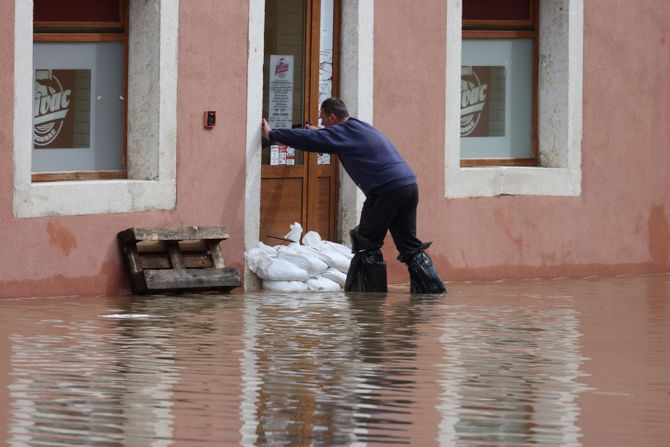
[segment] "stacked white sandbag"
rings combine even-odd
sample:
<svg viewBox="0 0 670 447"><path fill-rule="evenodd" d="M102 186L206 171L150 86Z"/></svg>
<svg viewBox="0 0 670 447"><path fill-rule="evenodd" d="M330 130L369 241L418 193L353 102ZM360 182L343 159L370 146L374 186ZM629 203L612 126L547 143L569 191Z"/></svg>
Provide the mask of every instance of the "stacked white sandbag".
<svg viewBox="0 0 670 447"><path fill-rule="evenodd" d="M346 278L346 274L331 266L326 272L324 272L321 276L330 280L336 283L343 288L345 284Z"/></svg>
<svg viewBox="0 0 670 447"><path fill-rule="evenodd" d="M337 283L321 275L318 275L307 280L306 283L308 290L315 291L337 291L342 290L342 287Z"/></svg>
<svg viewBox="0 0 670 447"><path fill-rule="evenodd" d="M296 265L307 272L309 277L313 277L324 272L329 268L328 264L321 259L312 251L308 247L301 246L298 242L287 245L289 246L281 246L277 247L278 259L283 259Z"/></svg>
<svg viewBox="0 0 670 447"><path fill-rule="evenodd" d="M303 239L303 245L299 243L302 227L296 222L290 226L291 231L283 238L294 242L287 245L269 246L259 241L258 246L247 253L247 263L251 271L263 280L263 289L281 292L326 291L335 291L343 289L352 255L349 248L343 245L327 241L323 241L318 233L313 231L308 232Z"/></svg>
<svg viewBox="0 0 670 447"><path fill-rule="evenodd" d="M279 258L274 248L259 242L259 247L251 250L247 255L247 260L250 270L263 280L278 281L306 281L309 277L307 271L287 260Z"/></svg>
<svg viewBox="0 0 670 447"><path fill-rule="evenodd" d="M296 222L294 222L294 223L290 225L290 230L285 236L284 234L284 239L290 240L294 242L299 242L302 234L303 229L300 223Z"/></svg>
<svg viewBox="0 0 670 447"><path fill-rule="evenodd" d="M330 266L345 274L348 272L349 266L353 255L348 247L334 242L327 241L323 241L318 233L314 231L310 231L302 239L303 244L311 249L323 260Z"/></svg>
<svg viewBox="0 0 670 447"><path fill-rule="evenodd" d="M279 281L263 280L262 286L264 290L267 290L279 292L303 292L308 290L308 286L307 282L299 281Z"/></svg>

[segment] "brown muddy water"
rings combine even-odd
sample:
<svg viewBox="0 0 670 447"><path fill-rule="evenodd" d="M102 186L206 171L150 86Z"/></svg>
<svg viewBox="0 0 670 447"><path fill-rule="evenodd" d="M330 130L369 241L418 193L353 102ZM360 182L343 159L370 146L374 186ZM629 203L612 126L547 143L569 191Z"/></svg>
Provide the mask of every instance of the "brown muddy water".
<svg viewBox="0 0 670 447"><path fill-rule="evenodd" d="M340 293L197 295L102 298L21 299L0 301L0 439L9 446L255 446L405 445L418 446L670 446L670 275L633 277L513 281L490 283L450 283L447 297L411 296L399 289L384 296L347 295Z"/></svg>

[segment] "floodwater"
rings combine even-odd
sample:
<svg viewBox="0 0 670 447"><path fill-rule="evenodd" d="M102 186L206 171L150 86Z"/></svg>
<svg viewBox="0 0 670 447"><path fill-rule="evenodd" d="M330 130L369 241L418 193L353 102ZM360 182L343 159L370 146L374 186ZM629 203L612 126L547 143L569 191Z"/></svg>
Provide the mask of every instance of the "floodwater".
<svg viewBox="0 0 670 447"><path fill-rule="evenodd" d="M196 295L101 298L20 299L0 301L0 438L8 446L225 446L229 445L314 446L408 445L413 446L670 446L670 275L656 276L463 283L450 283L448 297L411 296L399 289L386 295L346 295L342 293Z"/></svg>

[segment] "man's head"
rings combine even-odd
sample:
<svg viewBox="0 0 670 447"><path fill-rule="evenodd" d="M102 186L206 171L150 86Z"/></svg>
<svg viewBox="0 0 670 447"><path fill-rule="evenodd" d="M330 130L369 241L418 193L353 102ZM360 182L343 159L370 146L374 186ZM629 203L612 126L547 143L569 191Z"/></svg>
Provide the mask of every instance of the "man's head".
<svg viewBox="0 0 670 447"><path fill-rule="evenodd" d="M320 116L323 126L330 126L344 122L350 117L345 103L339 98L332 97L323 101L321 105Z"/></svg>

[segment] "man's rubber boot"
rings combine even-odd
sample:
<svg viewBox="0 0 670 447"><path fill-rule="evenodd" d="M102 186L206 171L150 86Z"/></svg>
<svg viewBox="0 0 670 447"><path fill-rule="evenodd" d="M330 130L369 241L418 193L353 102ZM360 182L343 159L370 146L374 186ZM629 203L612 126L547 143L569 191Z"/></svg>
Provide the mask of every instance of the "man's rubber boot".
<svg viewBox="0 0 670 447"><path fill-rule="evenodd" d="M364 250L356 252L351 262L346 278L344 290L348 292L373 293L385 293L388 291L386 266L381 250Z"/></svg>
<svg viewBox="0 0 670 447"><path fill-rule="evenodd" d="M447 292L443 282L434 266L430 257L423 251L418 251L407 263L410 276L410 292L413 294L446 294Z"/></svg>
<svg viewBox="0 0 670 447"><path fill-rule="evenodd" d="M376 247L365 238L359 235L356 228L350 231L352 242L352 249L354 256L351 261L346 280L344 290L348 292L375 293L384 293L388 292L386 265L380 247Z"/></svg>

